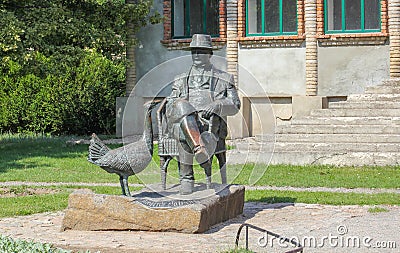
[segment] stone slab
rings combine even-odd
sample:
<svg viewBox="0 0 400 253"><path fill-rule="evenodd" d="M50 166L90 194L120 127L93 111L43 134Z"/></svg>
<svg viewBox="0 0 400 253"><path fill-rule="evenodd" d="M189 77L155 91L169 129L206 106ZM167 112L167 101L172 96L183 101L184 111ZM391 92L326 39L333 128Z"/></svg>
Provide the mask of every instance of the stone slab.
<svg viewBox="0 0 400 253"><path fill-rule="evenodd" d="M293 96L292 99L292 104L293 118L300 118L305 116L309 116L311 111L315 109L320 109L327 108L327 99L326 97L316 96Z"/></svg>
<svg viewBox="0 0 400 253"><path fill-rule="evenodd" d="M131 197L112 195L96 194L89 190L78 190L70 195L68 205L62 225L62 231L69 230L99 231L120 230L161 231L172 231L186 233L201 233L207 230L212 226L235 217L243 212L245 186L235 185L225 185L213 184L212 189L205 189L205 185L201 184L197 184L193 194L183 196L179 195L179 185L170 185L166 191L162 191L158 185L150 186L135 194Z"/></svg>

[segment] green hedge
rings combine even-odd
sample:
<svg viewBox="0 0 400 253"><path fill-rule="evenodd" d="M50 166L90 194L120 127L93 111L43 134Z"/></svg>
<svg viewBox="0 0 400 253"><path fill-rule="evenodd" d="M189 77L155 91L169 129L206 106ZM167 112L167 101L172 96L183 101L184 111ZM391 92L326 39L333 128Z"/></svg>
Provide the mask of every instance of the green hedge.
<svg viewBox="0 0 400 253"><path fill-rule="evenodd" d="M0 132L22 133L27 132L61 134L89 134L93 132L111 135L115 130L115 99L124 94L125 67L129 64L125 56L126 47L134 42L129 35L149 23L161 22L160 14L151 10L153 0L139 0L132 3L121 0L4 0L0 3ZM128 33L126 20L133 24Z"/></svg>
<svg viewBox="0 0 400 253"><path fill-rule="evenodd" d="M1 76L0 97L0 129L4 132L27 132L65 134L88 134L92 132L113 134L115 127L115 98L124 94L125 66L122 62L114 62L94 51L83 51L76 62L76 66L61 66L55 57L46 57L39 53L33 53L29 62L30 71L26 71L26 67L19 64L10 59L3 58L3 76Z"/></svg>

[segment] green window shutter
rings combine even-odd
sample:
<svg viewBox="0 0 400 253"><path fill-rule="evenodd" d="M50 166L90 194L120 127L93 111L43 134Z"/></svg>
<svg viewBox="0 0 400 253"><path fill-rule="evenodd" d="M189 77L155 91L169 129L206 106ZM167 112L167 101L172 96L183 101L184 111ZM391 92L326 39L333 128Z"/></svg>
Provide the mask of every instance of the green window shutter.
<svg viewBox="0 0 400 253"><path fill-rule="evenodd" d="M325 12L324 11L325 19L325 33L329 34L340 33L360 33L381 32L381 7L380 0L324 0Z"/></svg>
<svg viewBox="0 0 400 253"><path fill-rule="evenodd" d="M219 0L172 0L172 26L173 38L187 38L191 37L194 33L202 33L209 34L215 37L219 35Z"/></svg>
<svg viewBox="0 0 400 253"><path fill-rule="evenodd" d="M265 36L288 35L297 35L297 0L246 0L246 36Z"/></svg>

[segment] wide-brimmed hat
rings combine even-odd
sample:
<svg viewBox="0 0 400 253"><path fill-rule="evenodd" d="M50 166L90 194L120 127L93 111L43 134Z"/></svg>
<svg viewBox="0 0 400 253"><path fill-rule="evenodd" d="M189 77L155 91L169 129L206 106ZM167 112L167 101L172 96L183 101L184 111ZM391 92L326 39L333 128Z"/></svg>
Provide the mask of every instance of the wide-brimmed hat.
<svg viewBox="0 0 400 253"><path fill-rule="evenodd" d="M197 48L208 49L212 50L212 43L211 36L206 34L195 34L192 36L192 40L189 47L189 50Z"/></svg>

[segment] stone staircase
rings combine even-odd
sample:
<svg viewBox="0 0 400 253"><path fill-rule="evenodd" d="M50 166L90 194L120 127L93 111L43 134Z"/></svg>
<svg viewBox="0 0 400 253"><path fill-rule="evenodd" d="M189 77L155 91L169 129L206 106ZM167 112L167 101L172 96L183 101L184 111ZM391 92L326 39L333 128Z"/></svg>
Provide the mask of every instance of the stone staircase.
<svg viewBox="0 0 400 253"><path fill-rule="evenodd" d="M331 102L328 109L319 109L311 111L310 116L292 119L291 125L278 126L275 130L275 135L262 135L256 136L252 143L246 143L238 146L238 149L247 149L258 150L262 153L270 154L273 148L271 164L322 164L345 165L395 165L400 163L400 80L384 81L381 85L367 88L364 94L349 95L346 101L336 102Z"/></svg>

